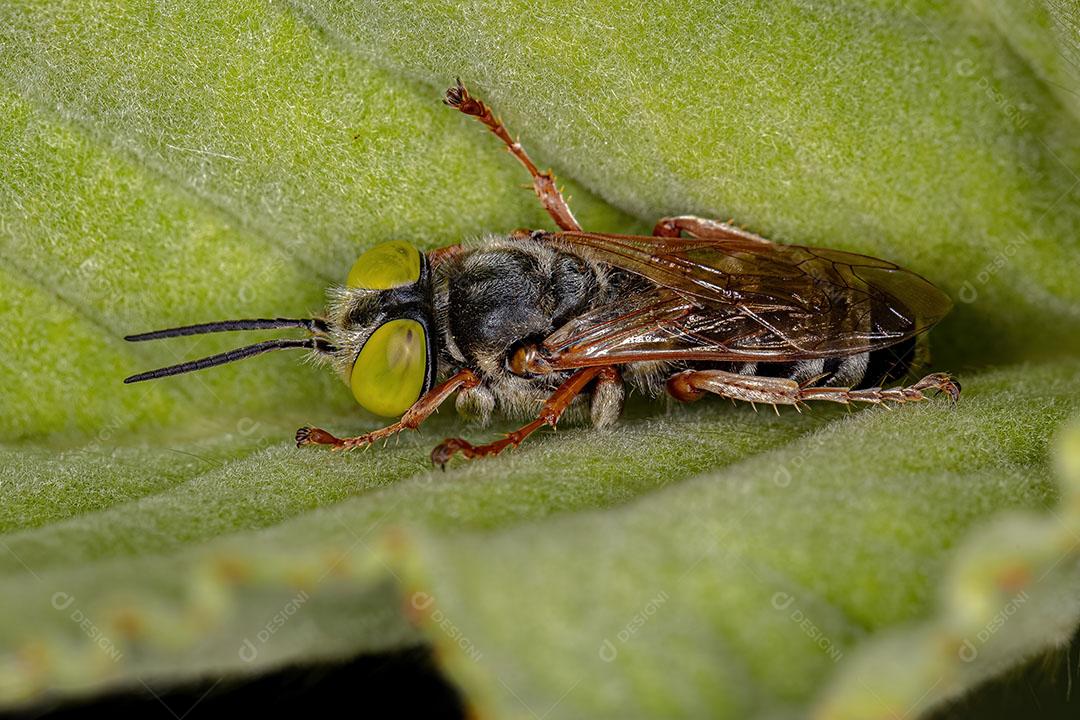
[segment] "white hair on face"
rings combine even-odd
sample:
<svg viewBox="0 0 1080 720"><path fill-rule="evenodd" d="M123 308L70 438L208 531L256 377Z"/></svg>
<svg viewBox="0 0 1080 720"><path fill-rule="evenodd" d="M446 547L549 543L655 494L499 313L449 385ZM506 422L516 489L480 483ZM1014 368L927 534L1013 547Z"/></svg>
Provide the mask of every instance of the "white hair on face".
<svg viewBox="0 0 1080 720"><path fill-rule="evenodd" d="M341 286L332 286L327 291L328 300L327 317L329 339L337 350L327 358L323 358L324 362L329 362L344 382L348 384L353 364L363 345L378 326L376 322L369 326L357 325L352 319L369 309L377 310L376 301L378 291Z"/></svg>

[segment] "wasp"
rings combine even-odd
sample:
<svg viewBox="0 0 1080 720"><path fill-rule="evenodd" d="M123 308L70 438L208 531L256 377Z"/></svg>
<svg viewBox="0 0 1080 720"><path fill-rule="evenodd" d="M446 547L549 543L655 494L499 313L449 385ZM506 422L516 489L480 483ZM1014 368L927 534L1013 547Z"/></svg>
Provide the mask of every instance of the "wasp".
<svg viewBox="0 0 1080 720"><path fill-rule="evenodd" d="M374 246L358 257L343 286L331 288L323 317L235 320L186 326L128 336L133 341L248 329L297 328L308 332L306 338L269 340L220 354L131 376L126 384L199 370L280 349L301 348L338 373L361 406L377 415L399 418L388 426L354 437L338 437L318 427L299 428L296 445L325 445L337 450L363 447L415 428L454 395L459 413L485 424L495 411L531 421L495 441L477 446L461 438L444 439L431 453L432 462L443 466L456 453L468 458L497 455L545 426L554 427L571 407L600 428L617 422L628 387L655 398L666 392L680 401L694 401L707 394L753 403L800 406L813 401L880 404L923 401L931 391L958 399L961 386L946 373L932 373L908 386L882 387L907 375L915 359L916 341L951 309L951 300L927 280L888 261L842 251L772 242L733 224L689 215L661 218L649 237L587 232L580 227L549 171L541 172L492 111L459 82L445 93L444 103L484 123L531 175L535 193L559 231L523 230L423 252L399 239Z"/></svg>

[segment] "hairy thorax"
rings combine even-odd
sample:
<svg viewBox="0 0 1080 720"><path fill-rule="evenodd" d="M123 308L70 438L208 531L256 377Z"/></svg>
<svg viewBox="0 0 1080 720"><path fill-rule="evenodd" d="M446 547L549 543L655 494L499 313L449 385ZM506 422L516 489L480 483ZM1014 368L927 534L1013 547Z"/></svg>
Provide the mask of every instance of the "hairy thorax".
<svg viewBox="0 0 1080 720"><path fill-rule="evenodd" d="M481 377L481 385L459 395L458 410L485 423L494 409L510 417L533 416L546 398L571 374L571 370L530 377L513 373L508 362L518 348L539 343L577 315L609 302L643 282L633 276L539 241L491 237L442 263L435 272L437 324L443 340L439 374L444 376L461 367L470 367Z"/></svg>

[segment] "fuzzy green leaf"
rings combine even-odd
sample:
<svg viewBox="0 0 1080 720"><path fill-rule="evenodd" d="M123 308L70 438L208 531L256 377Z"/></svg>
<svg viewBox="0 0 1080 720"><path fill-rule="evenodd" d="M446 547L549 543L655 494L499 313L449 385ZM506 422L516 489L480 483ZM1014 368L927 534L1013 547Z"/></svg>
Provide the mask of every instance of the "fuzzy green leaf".
<svg viewBox="0 0 1080 720"><path fill-rule="evenodd" d="M67 2L11 2L0 8L0 353L0 702L6 707L52 694L91 693L120 684L156 684L433 642L470 703L499 716L698 715L859 717L926 709L1067 636L1077 622L1077 492L1056 486L1049 438L1080 409L1080 232L1074 28L1080 17L1063 5L767 3L600 4L300 2L287 5ZM890 410L759 413L713 400L687 407L636 402L616 429L548 432L506 457L432 471L426 450L447 434L488 435L445 413L422 432L372 452L341 455L296 450L287 439L303 422L359 432L379 423L355 408L346 387L283 353L148 385L121 386L126 374L235 346L235 336L128 344L129 332L212 319L315 313L364 247L403 238L427 249L522 226L550 227L519 170L482 128L439 103L440 89L458 75L495 107L538 159L550 161L568 182L577 215L587 229L644 233L660 214L731 215L773 238L875 253L919 270L959 301L933 338L938 365L962 375L963 400ZM1076 482L1075 447L1061 472Z"/></svg>

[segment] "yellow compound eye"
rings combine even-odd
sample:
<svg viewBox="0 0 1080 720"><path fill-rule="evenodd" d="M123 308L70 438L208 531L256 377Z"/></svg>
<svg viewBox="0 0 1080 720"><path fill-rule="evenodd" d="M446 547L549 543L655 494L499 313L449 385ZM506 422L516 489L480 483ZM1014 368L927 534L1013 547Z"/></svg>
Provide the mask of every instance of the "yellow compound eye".
<svg viewBox="0 0 1080 720"><path fill-rule="evenodd" d="M419 251L405 241L389 241L374 246L362 254L349 272L346 283L348 287L376 290L386 290L410 284L418 280L421 272L421 260Z"/></svg>
<svg viewBox="0 0 1080 720"><path fill-rule="evenodd" d="M388 417L399 417L419 398L425 382L428 359L424 327L418 322L410 319L398 319L385 323L375 330L363 346L352 369L350 383L354 396L361 406L375 414Z"/></svg>

